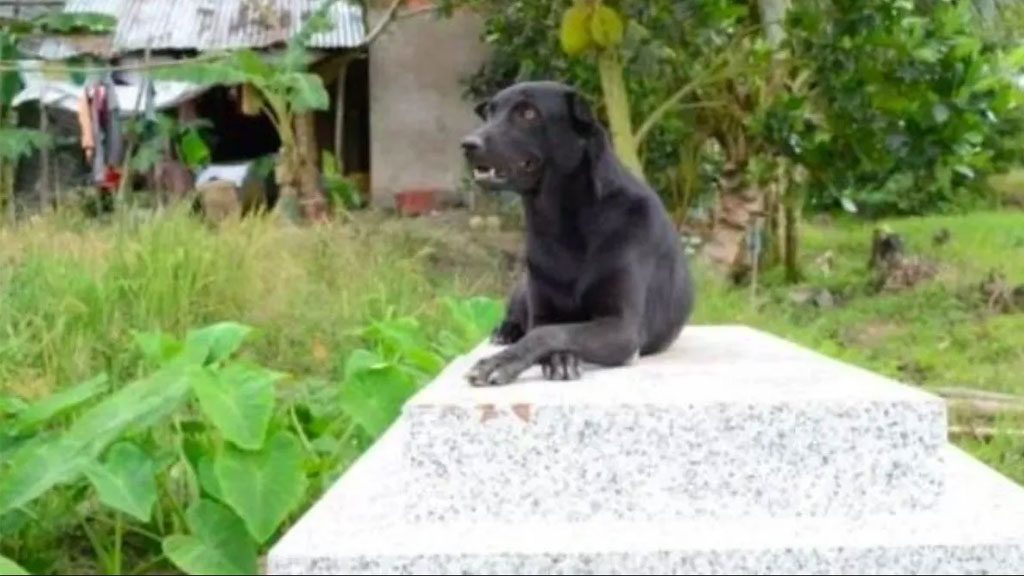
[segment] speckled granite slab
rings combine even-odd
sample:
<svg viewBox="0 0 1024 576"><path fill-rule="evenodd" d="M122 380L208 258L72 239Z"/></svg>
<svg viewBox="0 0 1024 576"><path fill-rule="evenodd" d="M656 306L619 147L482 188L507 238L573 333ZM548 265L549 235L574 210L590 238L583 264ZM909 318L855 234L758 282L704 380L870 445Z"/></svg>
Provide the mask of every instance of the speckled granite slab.
<svg viewBox="0 0 1024 576"><path fill-rule="evenodd" d="M408 481L418 489L410 497L407 518L418 522L472 520L633 521L705 517L858 515L923 510L936 503L943 486L941 450L946 440L946 412L940 399L755 330L739 327L694 327L685 331L670 351L623 368L587 370L578 382L547 382L535 368L513 386L480 390L467 386L463 375L475 360L496 350L486 345L455 362L405 407L404 447Z"/></svg>
<svg viewBox="0 0 1024 576"><path fill-rule="evenodd" d="M832 516L809 518L753 516L739 519L708 518L638 522L599 520L576 523L541 521L508 521L410 523L404 512L408 493L420 498L434 498L430 491L409 482L402 446L408 425L401 421L322 498L269 552L269 574L867 574L1024 574L1024 490L954 448L943 448L945 493L930 511L854 518Z"/></svg>

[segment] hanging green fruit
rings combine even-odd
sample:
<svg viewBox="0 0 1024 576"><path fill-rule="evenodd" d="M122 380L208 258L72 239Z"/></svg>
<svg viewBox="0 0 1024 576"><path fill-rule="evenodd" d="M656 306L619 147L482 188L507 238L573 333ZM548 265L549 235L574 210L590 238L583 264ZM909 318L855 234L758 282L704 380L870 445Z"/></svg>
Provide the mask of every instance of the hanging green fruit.
<svg viewBox="0 0 1024 576"><path fill-rule="evenodd" d="M591 35L591 9L582 5L574 5L566 10L563 15L560 32L561 45L565 53L570 56L577 56L588 50L594 44Z"/></svg>
<svg viewBox="0 0 1024 576"><path fill-rule="evenodd" d="M590 35L594 43L602 48L610 48L618 45L622 42L624 35L624 25L622 20L618 13L612 8L599 3L595 8L590 20Z"/></svg>

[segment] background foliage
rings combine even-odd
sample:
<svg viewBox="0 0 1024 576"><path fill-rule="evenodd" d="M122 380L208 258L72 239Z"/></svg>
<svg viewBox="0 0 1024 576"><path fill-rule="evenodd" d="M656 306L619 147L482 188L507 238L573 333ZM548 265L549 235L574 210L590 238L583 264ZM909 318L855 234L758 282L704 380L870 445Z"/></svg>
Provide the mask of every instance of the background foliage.
<svg viewBox="0 0 1024 576"><path fill-rule="evenodd" d="M797 3L785 23L786 40L774 55L764 40L757 2L722 0L685 0L677 2L604 2L624 14L627 28L621 50L634 123L639 123L674 93L690 85L694 88L652 130L642 147L642 160L649 179L682 216L701 199L710 201L727 162L737 163L756 181L763 166L784 157L807 169L808 177L799 190L812 210L855 209L873 216L944 211L975 205L987 199L986 177L1004 170L1021 152L1020 90L1013 82L1023 60L1004 35L987 31L970 2L883 0ZM559 43L559 25L571 2L469 0L486 14L485 38L495 56L467 81L467 97L478 100L512 81L553 77L571 83L598 102L601 88L593 58L568 56Z"/></svg>

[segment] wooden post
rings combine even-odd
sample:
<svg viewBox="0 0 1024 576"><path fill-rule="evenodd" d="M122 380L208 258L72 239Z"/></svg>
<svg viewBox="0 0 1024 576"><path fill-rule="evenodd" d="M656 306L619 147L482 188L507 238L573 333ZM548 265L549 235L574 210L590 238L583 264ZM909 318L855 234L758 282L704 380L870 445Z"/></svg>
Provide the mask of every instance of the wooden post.
<svg viewBox="0 0 1024 576"><path fill-rule="evenodd" d="M8 189L7 174L7 167L8 161L0 156L0 206L5 207L7 204L12 202L11 197L12 195ZM2 101L0 101L0 129L7 127L7 113ZM2 94L4 87L4 75L0 73L0 94Z"/></svg>
<svg viewBox="0 0 1024 576"><path fill-rule="evenodd" d="M51 159L50 148L47 146L41 150L41 171L38 183L41 209L44 213L50 211L51 205ZM39 130L45 134L49 134L49 122L48 113L44 102L45 98L45 90L39 101Z"/></svg>
<svg viewBox="0 0 1024 576"><path fill-rule="evenodd" d="M142 77L144 78L139 86L139 90L134 104L128 145L125 149L115 201L119 209L124 207L125 197L131 176L131 161L139 140L138 135L139 121L144 95L144 91L149 85L149 66L151 58L151 50L152 40L149 41L144 52L143 70Z"/></svg>
<svg viewBox="0 0 1024 576"><path fill-rule="evenodd" d="M16 177L18 160L15 158L4 162L0 171L2 171L2 177L0 177L0 182L2 182L3 194L6 201L6 215L9 221L13 223L16 219L17 214L15 196ZM16 127L18 122L16 109L11 107L5 112L0 112L6 115L6 123L12 127Z"/></svg>
<svg viewBox="0 0 1024 576"><path fill-rule="evenodd" d="M334 133L334 146L337 170L340 175L344 175L344 123L345 101L345 85L350 59L347 55L340 63L336 83L336 92L335 96L336 106Z"/></svg>

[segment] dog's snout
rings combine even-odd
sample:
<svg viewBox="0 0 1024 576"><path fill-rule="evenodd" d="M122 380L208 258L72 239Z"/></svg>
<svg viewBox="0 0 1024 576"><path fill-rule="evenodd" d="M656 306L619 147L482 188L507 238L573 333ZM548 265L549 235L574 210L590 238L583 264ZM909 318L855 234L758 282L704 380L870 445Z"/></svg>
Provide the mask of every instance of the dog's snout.
<svg viewBox="0 0 1024 576"><path fill-rule="evenodd" d="M468 153L480 151L483 147L483 143L481 138L475 134L465 137L460 144L464 152Z"/></svg>

